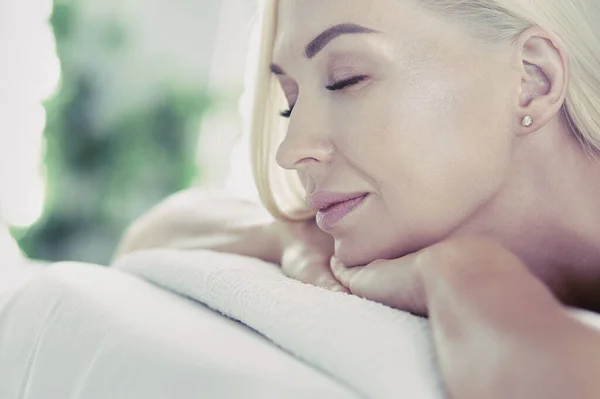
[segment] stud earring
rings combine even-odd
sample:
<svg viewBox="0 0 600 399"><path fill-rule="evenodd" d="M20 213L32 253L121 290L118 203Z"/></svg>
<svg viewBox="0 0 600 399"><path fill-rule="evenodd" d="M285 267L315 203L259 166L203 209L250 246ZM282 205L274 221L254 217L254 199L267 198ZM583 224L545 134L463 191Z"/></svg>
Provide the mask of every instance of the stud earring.
<svg viewBox="0 0 600 399"><path fill-rule="evenodd" d="M521 123L522 125L526 127L530 127L533 123L533 118L530 116L528 115L524 117Z"/></svg>

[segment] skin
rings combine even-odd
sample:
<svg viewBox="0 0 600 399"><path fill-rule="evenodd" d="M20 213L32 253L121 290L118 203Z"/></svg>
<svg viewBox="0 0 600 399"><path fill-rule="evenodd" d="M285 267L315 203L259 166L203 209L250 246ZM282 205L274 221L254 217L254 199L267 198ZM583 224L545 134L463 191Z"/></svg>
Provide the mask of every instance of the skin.
<svg viewBox="0 0 600 399"><path fill-rule="evenodd" d="M532 275L522 261L495 241L479 237L462 237L444 241L405 257L393 260L379 260L363 267L347 268L333 258L331 268L335 275L353 294L419 315L428 316L441 372L449 398L527 399L597 398L600 388L597 371L600 367L600 333L576 320L562 307L548 288Z"/></svg>
<svg viewBox="0 0 600 399"><path fill-rule="evenodd" d="M492 238L520 258L535 276L544 282L563 303L589 308L597 307L600 269L600 164L588 156L570 132L561 113L568 83L568 61L559 39L535 27L522 34L516 42L492 44L474 40L472 35L455 22L437 18L408 1L382 0L367 2L340 0L281 0L279 8L279 22L272 62L282 70L277 75L292 110L286 135L277 154L278 165L298 172L308 194L315 191L368 192L370 196L358 209L326 232L334 237L335 255L346 266L364 265L378 259L395 259L452 238L477 235ZM304 54L306 45L327 28L342 23L351 23L377 30L381 33L351 34L336 37L309 60ZM359 74L369 78L339 91L328 91L325 86ZM527 114L535 121L529 128L520 124Z"/></svg>
<svg viewBox="0 0 600 399"><path fill-rule="evenodd" d="M276 155L280 166L297 171L309 195L315 191L364 192L371 194L362 206L327 232L334 238L335 254L328 269L349 293L429 318L441 371L450 398L597 398L600 387L596 374L600 366L600 334L574 319L565 309L564 304L600 311L600 260L600 165L586 154L570 132L562 115L569 75L568 61L559 39L536 27L526 31L513 43L490 45L475 41L455 24L435 18L406 1L386 0L348 4L348 0L280 0L277 38L273 58L279 80L292 108L287 134ZM311 59L303 56L304 46L325 29L341 23L353 23L383 32L379 34L354 34L336 38ZM358 73L369 78L342 91L330 92L323 87ZM533 126L520 125L525 114L534 118Z"/></svg>

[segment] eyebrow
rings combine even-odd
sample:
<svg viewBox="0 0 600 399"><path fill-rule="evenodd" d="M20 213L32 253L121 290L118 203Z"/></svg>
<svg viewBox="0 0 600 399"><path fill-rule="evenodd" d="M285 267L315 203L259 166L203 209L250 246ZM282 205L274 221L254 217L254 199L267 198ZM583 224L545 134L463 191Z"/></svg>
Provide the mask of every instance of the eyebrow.
<svg viewBox="0 0 600 399"><path fill-rule="evenodd" d="M379 33L381 32L379 31L351 23L342 23L329 28L320 34L307 45L304 54L306 58L311 59L315 56L334 39L345 34L356 34ZM277 75L284 75L285 73L281 67L275 64L271 64L270 67L271 72Z"/></svg>

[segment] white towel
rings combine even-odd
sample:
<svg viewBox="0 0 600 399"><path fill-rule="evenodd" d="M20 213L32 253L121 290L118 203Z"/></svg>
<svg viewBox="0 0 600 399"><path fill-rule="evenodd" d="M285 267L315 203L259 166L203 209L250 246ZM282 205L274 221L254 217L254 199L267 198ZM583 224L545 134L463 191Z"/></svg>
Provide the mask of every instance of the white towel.
<svg viewBox="0 0 600 399"><path fill-rule="evenodd" d="M344 382L366 397L378 398L439 399L445 397L443 386L437 366L429 326L425 319L347 294L332 292L287 278L277 266L256 259L207 251L149 250L128 255L118 260L114 266L175 292L203 303L229 317L240 321L262 334L290 353ZM600 315L572 309L572 314L590 326L600 329Z"/></svg>
<svg viewBox="0 0 600 399"><path fill-rule="evenodd" d="M427 320L348 294L332 292L296 281L285 277L277 266L250 258L207 251L150 250L131 254L119 259L114 266L180 294L203 303L229 317L240 321L259 332L287 351L344 382L366 397L378 398L440 399L445 397L438 372Z"/></svg>

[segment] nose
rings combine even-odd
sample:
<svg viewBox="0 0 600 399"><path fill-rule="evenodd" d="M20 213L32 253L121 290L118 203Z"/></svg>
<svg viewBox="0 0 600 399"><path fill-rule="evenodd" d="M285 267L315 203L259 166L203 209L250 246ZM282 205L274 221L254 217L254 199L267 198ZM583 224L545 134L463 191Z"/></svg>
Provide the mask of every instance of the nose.
<svg viewBox="0 0 600 399"><path fill-rule="evenodd" d="M318 116L314 114L309 115L301 113L298 102L294 109L294 113L290 120L288 128L284 138L277 151L276 158L278 165L285 169L300 171L310 165L327 164L330 162L334 151L333 145L329 139L327 132L324 129L325 124L318 123Z"/></svg>

